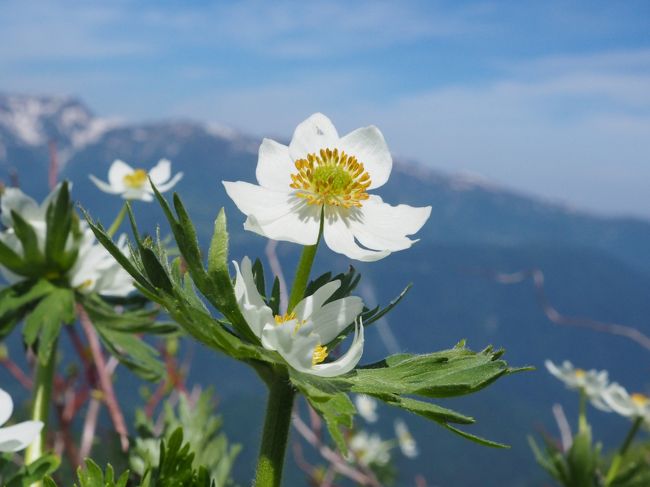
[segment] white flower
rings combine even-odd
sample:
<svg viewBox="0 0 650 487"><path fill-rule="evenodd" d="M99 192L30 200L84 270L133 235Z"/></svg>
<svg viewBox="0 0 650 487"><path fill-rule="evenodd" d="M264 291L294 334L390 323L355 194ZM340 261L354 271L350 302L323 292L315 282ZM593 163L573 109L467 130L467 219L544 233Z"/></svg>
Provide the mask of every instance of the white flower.
<svg viewBox="0 0 650 487"><path fill-rule="evenodd" d="M353 458L363 465L367 466L372 465L384 466L390 461L391 442L386 441L382 441L378 434L369 435L366 431L360 431L353 436L350 440L348 446Z"/></svg>
<svg viewBox="0 0 650 487"><path fill-rule="evenodd" d="M153 191L149 182L149 178L161 193L169 190L183 177L183 173L179 172L172 177L171 174L171 162L166 159L161 159L149 172L139 168L135 169L121 160L115 160L109 169L108 178L108 183L100 180L93 175L88 175L99 189L107 193L121 195L124 199L131 200L153 201Z"/></svg>
<svg viewBox="0 0 650 487"><path fill-rule="evenodd" d="M70 286L83 293L95 292L108 296L125 296L135 290L132 279L104 247L97 242L95 236L85 222L80 222L81 237L75 238L70 234L66 243L66 250L78 248L77 260L67 272L67 278ZM0 240L21 256L23 255L22 245L15 233L11 216L12 210L20 215L35 231L40 251L44 253L47 229L46 218L47 205L57 197L59 186L39 205L18 188L7 188L0 199L1 219L6 228L0 235ZM24 276L18 275L0 265L0 272L10 285L26 279ZM122 234L117 243L122 251L126 251L126 236Z"/></svg>
<svg viewBox="0 0 650 487"><path fill-rule="evenodd" d="M43 423L39 421L26 421L11 426L0 428L0 452L16 452L24 449L34 441L43 427ZM6 424L13 411L13 403L12 399L8 393L0 388L0 425Z"/></svg>
<svg viewBox="0 0 650 487"><path fill-rule="evenodd" d="M403 455L409 458L414 458L418 456L419 452L414 438L408 429L404 421L399 418L395 420L394 425L395 431L400 449Z"/></svg>
<svg viewBox="0 0 650 487"><path fill-rule="evenodd" d="M363 309L363 303L359 297L348 297L325 303L340 286L340 281L331 281L320 288L312 295L307 297L298 303L290 314L274 316L271 309L265 304L256 287L253 277L251 260L245 256L241 263L241 267L235 262L236 273L235 292L239 307L250 328L256 336L260 338L264 348L277 351L290 366L298 371L325 377L331 377L347 373L359 362L363 351L364 336L363 327L355 320ZM354 320L355 332L351 346L345 354L331 362L323 363L328 355L327 345L349 326Z"/></svg>
<svg viewBox="0 0 650 487"><path fill-rule="evenodd" d="M392 206L383 202L379 196L367 194L367 190L378 188L388 180L392 167L392 159L381 132L374 126L360 128L340 138L331 121L318 112L297 126L289 147L265 138L260 147L256 175L259 185L242 182L224 182L227 193L246 216L245 228L270 239L288 241L304 245L312 245L317 242L322 214L324 219L323 236L327 245L334 251L356 260L373 261L387 256L392 252L409 248L415 242L408 238L421 228L430 215L431 207L417 208L405 205Z"/></svg>
<svg viewBox="0 0 650 487"><path fill-rule="evenodd" d="M604 393L603 398L606 403L612 410L621 415L633 419L642 418L646 424L650 424L650 398L646 395L637 393L629 394L626 389L617 383L612 383Z"/></svg>
<svg viewBox="0 0 650 487"><path fill-rule="evenodd" d="M583 390L594 407L603 411L610 411L610 409L603 400L603 396L609 384L608 373L606 370L599 371L592 369L588 371L579 368L575 368L569 361L564 361L560 367L559 367L549 360L545 360L545 365L549 372L564 383L569 389L578 390Z"/></svg>
<svg viewBox="0 0 650 487"><path fill-rule="evenodd" d="M378 417L376 410L377 408L377 401L370 396L363 394L357 394L355 397L355 402L356 408L359 414L369 423L373 423L377 421Z"/></svg>

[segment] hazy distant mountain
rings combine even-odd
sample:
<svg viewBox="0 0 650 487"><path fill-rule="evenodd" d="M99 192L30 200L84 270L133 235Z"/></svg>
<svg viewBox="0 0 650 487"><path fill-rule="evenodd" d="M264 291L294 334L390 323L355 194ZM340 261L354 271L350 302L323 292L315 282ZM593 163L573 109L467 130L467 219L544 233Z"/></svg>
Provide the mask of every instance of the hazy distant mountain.
<svg viewBox="0 0 650 487"><path fill-rule="evenodd" d="M467 338L474 349L491 343L508 348L506 356L513 364L541 366L545 358L569 358L585 366L609 368L616 379L641 390L649 389L647 351L622 339L549 324L541 312L530 283L507 287L477 275L476 269L510 271L539 266L545 272L549 298L563 312L633 325L650 332L650 222L636 219L605 218L568 209L469 177L448 175L415 163L396 162L392 178L379 192L386 202L433 206L432 217L418 236L422 240L409 251L397 253L378 263L358 266L364 276L362 290L367 301L387 302L410 280L416 284L410 296L390 316L390 329L401 349L420 352L452 346L459 338ZM87 178L90 172L105 180L110 162L119 157L135 166L150 167L161 157L171 158L174 169L186 173L177 188L198 226L201 239L205 244L218 209L225 205L229 218L234 259L246 254L263 255L264 239L242 231L243 215L226 199L221 180L253 180L259 140L221 127L186 121L131 125L94 117L86 107L74 99L0 95L0 177L6 180L14 167L25 190L42 196L47 192L48 141L56 141L62 167L61 176L74 181L74 196L97 217L108 225L122 202L97 190ZM541 476L525 443L525 435L541 424L553 429L550 406L561 400L572 414L574 397L543 371L508 378L475 397L447 403L476 416L480 423L473 431L514 445L509 452L487 450L471 445L433 427L424 429L416 418L407 418L420 434L422 459L415 462L400 461L404 485L411 485L409 473L421 471L436 485L524 486L537 484L530 480ZM224 398L223 409L231 436L255 442L257 433L250 425L261 420L263 406L255 380L244 368L199 348L195 356L195 378L209 384L214 379ZM158 205L137 203L134 207L141 227L152 231L157 222L166 230ZM348 262L324 248L319 251L319 267L344 270ZM367 361L387 353L376 330L368 331ZM280 244L279 257L289 269L299 250L292 244ZM594 413L601 421L602 433L611 436L618 419ZM244 483L255 451L249 451L237 466ZM240 428L236 418L248 410L247 428ZM467 458L475 468L458 468L458 458ZM236 385L222 378L238 374Z"/></svg>

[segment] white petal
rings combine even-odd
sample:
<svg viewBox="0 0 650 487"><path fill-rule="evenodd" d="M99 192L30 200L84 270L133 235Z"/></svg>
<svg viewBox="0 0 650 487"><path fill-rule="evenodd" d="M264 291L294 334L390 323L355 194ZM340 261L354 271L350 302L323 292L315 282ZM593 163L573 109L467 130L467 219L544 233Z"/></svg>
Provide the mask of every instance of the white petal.
<svg viewBox="0 0 650 487"><path fill-rule="evenodd" d="M406 236L417 232L422 227L429 217L431 212L431 207L413 207L405 205L392 206L383 202L380 197L373 195L364 203L362 207L351 213L348 224L354 237L365 247L376 250L399 251L410 247L414 242Z"/></svg>
<svg viewBox="0 0 650 487"><path fill-rule="evenodd" d="M153 201L153 197L151 193L147 191L146 186L141 188L129 188L121 192L124 199L131 200L139 200L147 202Z"/></svg>
<svg viewBox="0 0 650 487"><path fill-rule="evenodd" d="M272 140L264 138L260 146L259 151L258 161L256 169L256 178L260 185L267 188L282 191L288 191L291 183L291 179L290 175L296 171L295 165L289 154L289 147Z"/></svg>
<svg viewBox="0 0 650 487"><path fill-rule="evenodd" d="M149 171L148 175L151 180L156 186L161 185L169 180L171 176L171 162L167 159L160 159L158 163Z"/></svg>
<svg viewBox="0 0 650 487"><path fill-rule="evenodd" d="M22 450L31 444L36 438L43 427L43 423L39 421L28 421L4 428L0 428L0 452L14 452Z"/></svg>
<svg viewBox="0 0 650 487"><path fill-rule="evenodd" d="M262 344L266 349L278 351L283 358L291 365L298 370L311 366L312 355L314 349L318 344L318 337L314 336L304 336L296 334L295 330L298 324L298 320L290 320L278 325L274 323L265 325L263 329L261 338Z"/></svg>
<svg viewBox="0 0 650 487"><path fill-rule="evenodd" d="M122 192L122 191L114 188L106 182L102 181L93 175L89 175L89 177L94 184L102 191L111 194L118 194Z"/></svg>
<svg viewBox="0 0 650 487"><path fill-rule="evenodd" d="M313 245L317 241L320 222L320 207L313 205L308 205L304 199L296 197L289 193L275 191L245 182L223 182L227 193L241 211L249 217L244 225L245 229L274 240L288 241L305 245Z"/></svg>
<svg viewBox="0 0 650 487"><path fill-rule="evenodd" d="M313 324L313 332L319 336L322 344L327 344L333 340L355 320L363 310L363 303L360 297L351 296L331 302L314 312L310 320Z"/></svg>
<svg viewBox="0 0 650 487"><path fill-rule="evenodd" d="M294 161L305 157L310 153L318 153L320 149L337 147L339 139L336 129L330 120L324 115L320 113L315 113L298 125L294 132L293 137L289 146L289 152L291 157Z"/></svg>
<svg viewBox="0 0 650 487"><path fill-rule="evenodd" d="M378 251L361 248L355 241L353 233L346 223L344 219L340 217L336 210L331 210L326 207L325 210L324 235L324 239L329 248L352 259L369 262L380 260L391 253L387 250Z"/></svg>
<svg viewBox="0 0 650 487"><path fill-rule="evenodd" d="M166 183L156 184L156 187L160 193L164 193L174 187L182 178L184 174L183 172L178 172L168 181ZM147 190L152 192L151 188L147 184Z"/></svg>
<svg viewBox="0 0 650 487"><path fill-rule="evenodd" d="M40 208L36 201L24 193L20 189L11 187L5 189L0 200L1 216L2 223L7 227L11 227L13 223L11 217L12 210L19 214L27 221L42 218Z"/></svg>
<svg viewBox="0 0 650 487"><path fill-rule="evenodd" d="M237 262L232 261L236 271L235 290L235 295L240 309L250 328L257 337L261 337L264 326L274 322L272 311L265 303L258 291L254 281L251 261L248 257L244 257L241 264L241 269Z"/></svg>
<svg viewBox="0 0 650 487"><path fill-rule="evenodd" d="M310 318L314 312L316 310L320 309L324 304L340 286L341 282L338 280L334 280L322 286L315 291L313 295L308 296L302 300L295 306L294 311L299 321L302 321Z"/></svg>
<svg viewBox="0 0 650 487"><path fill-rule="evenodd" d="M353 341L347 352L342 356L333 362L327 363L323 363L312 366L310 373L323 377L332 377L344 374L352 370L358 363L363 353L364 337L364 326L357 323Z"/></svg>
<svg viewBox="0 0 650 487"><path fill-rule="evenodd" d="M123 161L121 160L115 160L111 165L109 169L108 178L109 183L115 190L119 190L121 191L125 189L124 177L132 173L133 173L134 169Z"/></svg>
<svg viewBox="0 0 650 487"><path fill-rule="evenodd" d="M13 401L11 397L7 392L0 388L0 425L6 423L11 416L13 409Z"/></svg>
<svg viewBox="0 0 650 487"><path fill-rule="evenodd" d="M370 189L379 187L386 183L390 175L392 168L392 158L384 138L382 134L376 126L370 126L357 129L341 138L338 144L339 149L345 151L348 155L356 157L359 162L363 163L365 169L370 176L371 181Z"/></svg>

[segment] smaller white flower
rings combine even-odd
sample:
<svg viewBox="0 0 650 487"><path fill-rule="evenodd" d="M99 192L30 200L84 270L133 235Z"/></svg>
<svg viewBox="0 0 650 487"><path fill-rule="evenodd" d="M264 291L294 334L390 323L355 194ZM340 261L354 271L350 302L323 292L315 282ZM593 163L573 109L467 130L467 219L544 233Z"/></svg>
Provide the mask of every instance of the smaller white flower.
<svg viewBox="0 0 650 487"><path fill-rule="evenodd" d="M34 441L43 427L43 423L39 421L26 421L10 426L0 428L0 452L16 452L24 449ZM8 393L0 388L0 425L6 424L13 412L13 403L12 399Z"/></svg>
<svg viewBox="0 0 650 487"><path fill-rule="evenodd" d="M351 455L350 460L355 459L363 465L368 466L373 465L382 466L387 464L390 460L390 451L392 447L391 442L384 441L376 434L369 435L366 431L360 431L351 438L348 445Z"/></svg>
<svg viewBox="0 0 650 487"><path fill-rule="evenodd" d="M409 458L414 458L418 456L419 452L416 441L408 429L404 421L399 418L395 420L394 425L395 431L400 449L403 455Z"/></svg>
<svg viewBox="0 0 650 487"><path fill-rule="evenodd" d="M236 271L235 292L239 307L251 330L261 341L264 348L278 352L289 365L298 371L324 377L331 377L345 374L354 368L359 361L363 352L364 335L363 327L356 319L363 310L362 300L357 297L347 297L326 303L340 286L340 281L329 282L298 303L290 314L274 316L272 311L264 302L258 291L254 281L251 260L245 256L240 266L234 261ZM346 329L353 322L355 322L355 333L350 347L346 353L332 362L324 362L329 353L327 345Z"/></svg>
<svg viewBox="0 0 650 487"><path fill-rule="evenodd" d="M603 401L603 396L609 384L608 372L604 370L600 371L593 369L587 371L579 368L575 368L569 361L565 361L559 367L549 360L545 360L545 365L548 371L554 376L563 382L569 389L576 390L583 390L594 407L607 412L611 411L610 407Z"/></svg>
<svg viewBox="0 0 650 487"><path fill-rule="evenodd" d="M88 175L99 189L107 193L121 195L123 199L132 200L140 200L148 202L153 201L153 191L149 183L149 178L161 193L168 191L183 177L183 173L179 172L172 177L171 174L171 162L166 159L161 159L149 172L140 168L133 168L121 160L115 160L109 169L108 178L108 183L100 180L93 175Z"/></svg>
<svg viewBox="0 0 650 487"><path fill-rule="evenodd" d="M355 397L355 403L357 411L361 415L363 419L369 423L373 423L377 421L378 417L377 412L377 401L370 396L363 394L357 394Z"/></svg>
<svg viewBox="0 0 650 487"><path fill-rule="evenodd" d="M642 418L646 424L650 424L650 397L643 394L637 393L629 394L626 389L617 383L612 383L604 393L603 398L607 405L615 412L625 417L632 419Z"/></svg>

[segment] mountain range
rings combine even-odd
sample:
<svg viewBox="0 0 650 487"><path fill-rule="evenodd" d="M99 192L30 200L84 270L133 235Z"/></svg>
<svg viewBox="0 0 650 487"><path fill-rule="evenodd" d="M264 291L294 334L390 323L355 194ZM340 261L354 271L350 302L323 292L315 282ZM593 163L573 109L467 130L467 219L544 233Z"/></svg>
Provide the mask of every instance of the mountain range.
<svg viewBox="0 0 650 487"><path fill-rule="evenodd" d="M405 300L375 329L369 331L364 361L383 358L389 350L424 352L450 347L463 337L476 350L490 344L508 349L505 356L513 365L535 365L539 370L509 377L474 396L448 401L444 404L475 416L478 422L471 431L513 445L509 451L490 450L459 439L414 417L405 417L420 445L421 456L416 460L398 459L399 485L412 485L414 473L422 473L435 486L542 486L544 476L535 465L525 437L539 429L556 434L550 406L562 402L571 418L575 415L577 398L543 370L543 361L569 359L586 368L607 368L616 380L638 391L650 390L648 351L624 338L550 323L544 314L531 281L508 285L495 281L492 274L536 268L544 272L547 299L562 313L632 326L650 334L650 222L632 218L603 217L508 189L473 176L442 173L418 162L396 160L391 178L379 192L386 202L432 206L432 214L412 249L394 254L377 263L357 266L363 276L360 290L367 304L386 303L411 281L415 285ZM16 180L25 191L40 199L47 193L50 150L58 155L59 177L73 181L73 196L98 219L109 225L122 203L115 197L99 192L87 177L91 173L105 180L110 163L119 157L134 166L148 168L164 157L171 159L174 169L185 173L175 190L182 196L197 226L201 242L206 246L218 209L225 206L229 221L232 257L238 259L245 255L264 256L264 239L242 231L243 216L225 196L221 180L253 180L260 139L225 127L190 121L168 121L134 124L95 116L84 104L74 98L0 94L0 177L8 184ZM228 434L245 445L255 445L264 405L262 389L247 369L196 347L191 378L206 385L214 383L222 399L221 408ZM594 411L597 436L604 440L617 442L625 424L622 419ZM157 204L136 203L135 210L141 228L168 230ZM345 270L350 262L324 248L319 249L317 270ZM235 470L240 482L246 484L256 452L247 447ZM276 252L286 270L296 263L299 248L282 242ZM299 469L289 468L289 485L302 485ZM378 427L387 436L391 431L388 419ZM394 412L382 409L382 417L391 418Z"/></svg>

